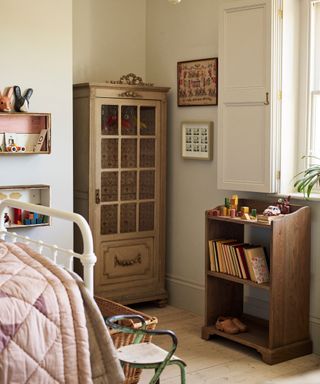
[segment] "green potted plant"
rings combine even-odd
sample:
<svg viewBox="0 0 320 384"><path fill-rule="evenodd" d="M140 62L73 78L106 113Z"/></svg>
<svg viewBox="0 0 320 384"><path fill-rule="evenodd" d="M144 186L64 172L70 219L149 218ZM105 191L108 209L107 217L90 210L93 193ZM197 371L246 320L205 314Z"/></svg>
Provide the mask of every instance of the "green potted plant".
<svg viewBox="0 0 320 384"><path fill-rule="evenodd" d="M296 175L295 178L298 178L297 179L294 184L294 188L299 192L303 193L305 195L309 198L312 191L314 187L319 186L320 186L320 158L313 156L304 156L303 158L309 157L314 159L317 160L318 164L313 164L308 167L304 170Z"/></svg>

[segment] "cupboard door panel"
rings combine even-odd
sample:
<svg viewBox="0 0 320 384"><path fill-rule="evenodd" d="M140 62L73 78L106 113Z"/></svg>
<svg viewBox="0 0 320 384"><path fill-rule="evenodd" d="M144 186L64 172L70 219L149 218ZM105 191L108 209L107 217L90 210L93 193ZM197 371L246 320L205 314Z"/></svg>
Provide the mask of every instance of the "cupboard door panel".
<svg viewBox="0 0 320 384"><path fill-rule="evenodd" d="M280 22L277 13L278 0L229 0L222 2L220 11L219 44L219 89L218 160L218 188L228 190L250 191L257 192L276 192L276 172L278 165L279 154L277 150L278 142L278 125L277 114L280 108L280 103L277 99L277 75L280 70L276 64L279 59L279 44L275 44L276 38L280 39L278 27Z"/></svg>
<svg viewBox="0 0 320 384"><path fill-rule="evenodd" d="M263 155L268 144L265 137L264 126L265 114L263 106L256 105L239 107L230 105L226 107L227 112L224 116L224 135L222 164L225 184L229 183L231 184L236 181L243 184L247 184L248 188L256 188L264 183L266 171L265 166L267 160Z"/></svg>
<svg viewBox="0 0 320 384"><path fill-rule="evenodd" d="M154 262L153 239L151 238L144 239L123 241L114 241L102 243L101 249L101 253L103 257L104 264L103 273L103 281L106 283L112 283L120 280L124 281L142 279L149 279L152 275Z"/></svg>

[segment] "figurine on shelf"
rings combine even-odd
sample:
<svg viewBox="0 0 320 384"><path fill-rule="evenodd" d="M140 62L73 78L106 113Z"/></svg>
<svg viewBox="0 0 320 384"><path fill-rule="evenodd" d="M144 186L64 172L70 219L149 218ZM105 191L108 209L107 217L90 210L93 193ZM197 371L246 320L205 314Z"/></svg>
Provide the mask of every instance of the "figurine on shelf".
<svg viewBox="0 0 320 384"><path fill-rule="evenodd" d="M6 227L10 225L11 224L11 220L8 214L9 213L4 213L4 224Z"/></svg>
<svg viewBox="0 0 320 384"><path fill-rule="evenodd" d="M286 214L290 213L290 196L283 198L279 198L277 202L277 205L280 210L282 214Z"/></svg>
<svg viewBox="0 0 320 384"><path fill-rule="evenodd" d="M13 108L12 106L12 102L13 88L11 87L9 87L3 95L0 91L0 112L11 112Z"/></svg>
<svg viewBox="0 0 320 384"><path fill-rule="evenodd" d="M33 93L33 89L29 88L26 91L24 96L22 96L20 87L18 86L14 86L14 90L15 100L14 108L16 112L28 112L29 110L29 100L31 97Z"/></svg>

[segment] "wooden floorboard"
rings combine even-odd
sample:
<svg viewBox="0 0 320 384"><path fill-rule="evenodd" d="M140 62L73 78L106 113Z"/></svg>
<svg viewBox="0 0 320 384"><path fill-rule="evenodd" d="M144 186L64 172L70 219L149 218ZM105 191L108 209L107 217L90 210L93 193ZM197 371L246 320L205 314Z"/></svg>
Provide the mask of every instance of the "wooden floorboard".
<svg viewBox="0 0 320 384"><path fill-rule="evenodd" d="M262 362L259 354L251 349L219 337L207 341L200 339L201 327L203 322L201 317L187 311L170 306L160 308L147 304L135 306L138 310L157 317L159 321L157 329L170 329L177 333L179 342L176 354L187 363L187 384L194 384L310 384L320 384L320 356L312 354L271 366ZM179 367L171 366L166 369L161 376L161 384L179 384ZM144 370L139 384L147 384L152 374L149 370ZM162 336L152 341L164 348L168 346Z"/></svg>

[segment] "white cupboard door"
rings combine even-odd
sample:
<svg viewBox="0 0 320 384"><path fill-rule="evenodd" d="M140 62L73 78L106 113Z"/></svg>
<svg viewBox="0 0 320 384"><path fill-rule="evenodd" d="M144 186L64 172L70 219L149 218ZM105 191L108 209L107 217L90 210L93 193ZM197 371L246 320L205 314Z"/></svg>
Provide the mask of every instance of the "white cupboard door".
<svg viewBox="0 0 320 384"><path fill-rule="evenodd" d="M272 45L273 33L272 13L275 12L273 0L232 0L234 1L222 1L220 11L219 42L219 99L218 150L218 188L228 190L250 191L257 192L275 192L275 168L276 144L277 140L276 125L271 117L275 96L273 84L273 66L271 61L275 59Z"/></svg>

